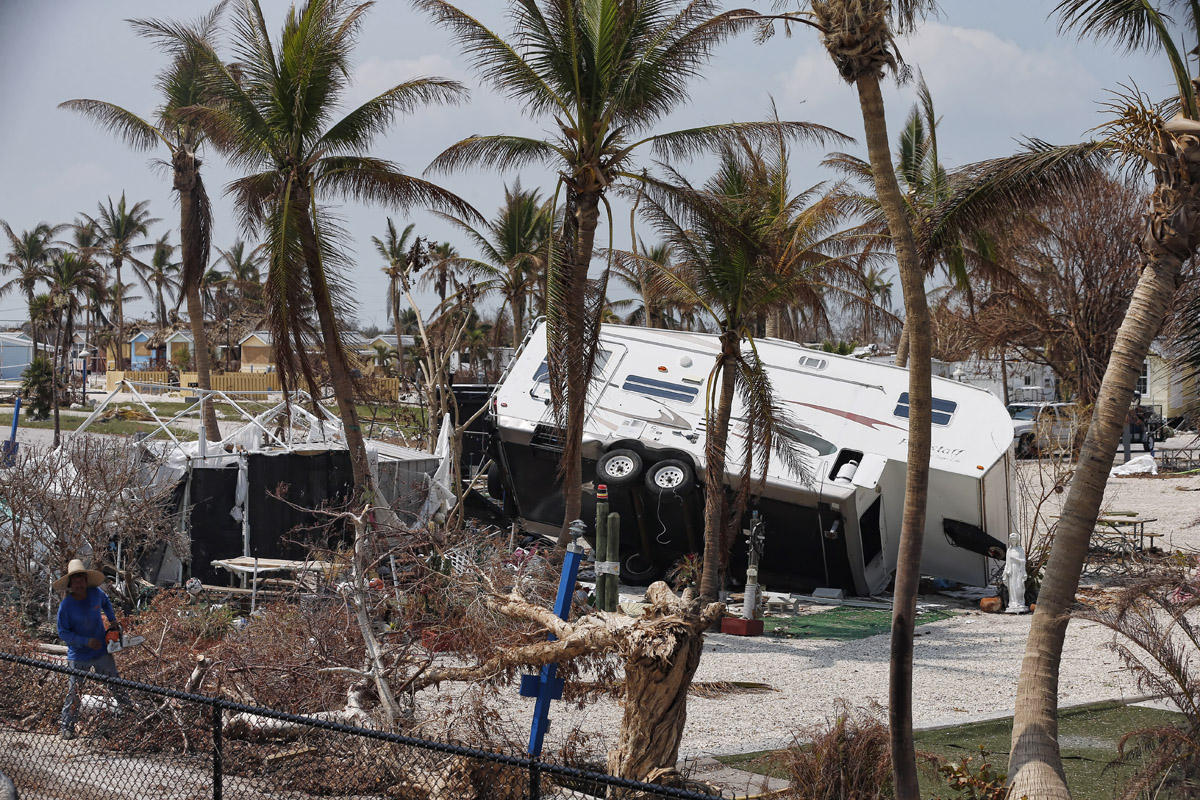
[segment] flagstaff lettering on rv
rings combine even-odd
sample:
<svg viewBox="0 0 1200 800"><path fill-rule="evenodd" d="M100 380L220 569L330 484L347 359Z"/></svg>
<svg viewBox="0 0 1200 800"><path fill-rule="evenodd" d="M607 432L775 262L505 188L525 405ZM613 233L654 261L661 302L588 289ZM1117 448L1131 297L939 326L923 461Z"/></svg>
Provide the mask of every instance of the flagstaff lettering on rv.
<svg viewBox="0 0 1200 800"><path fill-rule="evenodd" d="M951 448L941 445L931 445L931 455L935 455L950 461L958 461L965 452L965 448ZM898 441L898 445L906 447L908 443L908 437L903 437Z"/></svg>

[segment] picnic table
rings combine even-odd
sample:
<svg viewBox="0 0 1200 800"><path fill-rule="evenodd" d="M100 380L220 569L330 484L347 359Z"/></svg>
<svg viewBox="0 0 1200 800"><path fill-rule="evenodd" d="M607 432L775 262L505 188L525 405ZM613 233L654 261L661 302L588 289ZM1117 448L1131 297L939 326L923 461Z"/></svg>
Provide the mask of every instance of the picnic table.
<svg viewBox="0 0 1200 800"><path fill-rule="evenodd" d="M1111 549L1120 554L1130 554L1145 552L1147 540L1152 547L1155 539L1160 538L1161 534L1146 531L1146 525L1157 521L1157 518L1140 516L1135 514L1111 514L1098 517L1091 541L1106 549Z"/></svg>
<svg viewBox="0 0 1200 800"><path fill-rule="evenodd" d="M1111 512L1098 517L1090 541L1090 553L1114 555L1122 563L1146 551L1147 546L1153 547L1157 539L1162 538L1163 534L1146 530L1146 525L1158 521L1157 518L1141 516L1134 512ZM1095 562L1089 557L1090 567L1085 567L1085 573L1094 573L1103 568L1103 562Z"/></svg>

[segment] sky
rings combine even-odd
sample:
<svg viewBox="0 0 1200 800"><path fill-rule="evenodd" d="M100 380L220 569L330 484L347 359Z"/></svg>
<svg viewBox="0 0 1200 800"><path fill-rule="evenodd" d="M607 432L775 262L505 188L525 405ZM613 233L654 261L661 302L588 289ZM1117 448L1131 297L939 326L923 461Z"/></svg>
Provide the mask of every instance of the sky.
<svg viewBox="0 0 1200 800"><path fill-rule="evenodd" d="M42 221L69 222L81 212L94 213L99 201L126 193L130 202L146 199L160 223L151 231L155 238L178 227L178 209L170 191L170 175L152 165L153 155L134 151L84 117L56 106L71 98L102 98L148 117L156 107L154 77L166 58L133 32L125 19L143 17L192 19L210 6L191 0L0 0L0 217L19 231ZM1168 95L1172 79L1165 61L1059 35L1049 13L1056 3L1046 0L942 0L941 14L900 44L906 62L925 76L940 116L939 149L948 167L1012 153L1024 136L1062 143L1078 141L1101 120L1101 104L1120 84L1134 84L1155 97ZM377 142L372 154L398 162L408 173L420 174L443 148L472 133L540 134L546 121L526 117L517 104L478 81L452 38L402 0L379 0L367 15L356 52L347 109L396 84L420 75L455 78L471 88L470 100L457 107L430 107L400 119ZM768 117L773 100L782 118L827 124L857 139L844 149L866 156L856 93L838 77L815 34L799 29L790 38L779 35L759 45L749 35L720 46L687 102L663 121L656 131ZM349 281L360 324L385 326L386 280L370 236L381 236L390 215L400 228L411 221L419 234L453 242L467 255L477 255L452 228L423 209L398 209L339 202L334 204L351 242ZM476 169L432 178L489 216L500 206L506 182L554 189L551 173L528 169L519 174ZM235 175L215 152L207 152L203 169L215 211L214 246L224 248L247 234L239 229L224 187ZM820 169L821 149L796 147L791 154L794 192L833 176ZM914 99L913 86L888 81L884 93L892 141ZM509 31L503 0L461 0L460 7L500 33ZM0 322L26 319L26 308L16 292L0 298ZM615 201L613 241L621 247L629 242L628 207ZM262 0L272 33L279 30L290 0ZM679 165L695 181L706 178L712 162L702 159ZM608 242L608 226L603 221L596 242ZM433 295L427 289L417 298L428 309Z"/></svg>

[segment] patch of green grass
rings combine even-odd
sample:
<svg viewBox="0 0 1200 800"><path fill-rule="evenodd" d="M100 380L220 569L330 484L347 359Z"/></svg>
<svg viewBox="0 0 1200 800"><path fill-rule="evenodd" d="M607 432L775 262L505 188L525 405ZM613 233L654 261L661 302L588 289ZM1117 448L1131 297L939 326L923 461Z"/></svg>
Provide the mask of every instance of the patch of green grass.
<svg viewBox="0 0 1200 800"><path fill-rule="evenodd" d="M113 435L129 436L141 432L150 432L158 429L153 423L116 419L107 421L97 421L88 427L89 432ZM34 420L22 415L18 428L45 429L53 430L54 426L53 417L43 420ZM66 432L75 430L85 421L86 417L61 415L60 420L60 430ZM194 440L198 438L197 432L174 427L170 430L180 440ZM0 414L0 429L7 431L11 428L12 414ZM158 438L167 438L161 433Z"/></svg>
<svg viewBox="0 0 1200 800"><path fill-rule="evenodd" d="M853 640L890 632L891 626L891 611L882 609L867 609L848 607L839 607L813 614L769 618L765 620L764 632L769 635L783 638ZM945 611L935 610L918 614L916 621L917 626L949 618L952 614Z"/></svg>
<svg viewBox="0 0 1200 800"><path fill-rule="evenodd" d="M1098 800L1110 800L1120 795L1120 789L1134 771L1133 765L1108 766L1117 756L1117 745L1122 736L1131 731L1147 727L1182 724L1184 718L1180 713L1108 702L1061 709L1059 713L1059 738L1067 780L1074 796ZM950 761L958 761L969 756L978 756L980 747L987 751L991 763L1003 771L1008 757L1011 739L1012 717L995 720L914 732L917 751L933 754ZM788 777L781 769L771 763L771 757L781 751L757 751L717 757L718 761L735 768L784 779ZM922 769L921 790L923 797L948 796L948 791L936 776Z"/></svg>

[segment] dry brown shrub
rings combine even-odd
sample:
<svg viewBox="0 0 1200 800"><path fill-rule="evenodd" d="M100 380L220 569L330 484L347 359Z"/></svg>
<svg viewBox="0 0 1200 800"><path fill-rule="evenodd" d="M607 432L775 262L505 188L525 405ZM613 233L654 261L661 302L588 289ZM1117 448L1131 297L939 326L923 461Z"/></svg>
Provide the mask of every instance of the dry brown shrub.
<svg viewBox="0 0 1200 800"><path fill-rule="evenodd" d="M791 745L771 757L773 764L788 775L790 797L806 800L885 800L893 797L890 740L887 726L881 721L882 709L875 704L866 708L852 707L846 700L838 700L832 717L797 732Z"/></svg>

